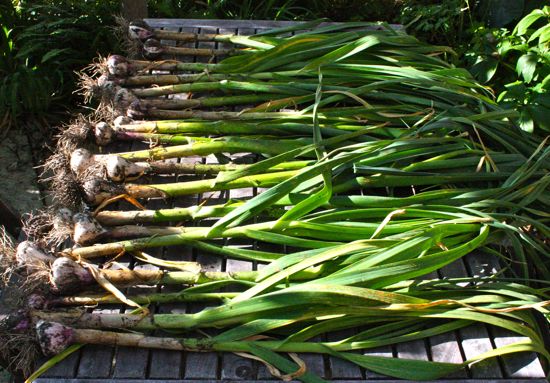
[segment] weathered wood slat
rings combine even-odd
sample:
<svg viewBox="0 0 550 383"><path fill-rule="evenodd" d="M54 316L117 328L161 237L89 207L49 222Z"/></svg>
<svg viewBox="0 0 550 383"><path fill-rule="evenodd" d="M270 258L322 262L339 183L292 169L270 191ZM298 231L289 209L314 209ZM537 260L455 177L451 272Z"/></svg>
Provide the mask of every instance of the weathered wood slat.
<svg viewBox="0 0 550 383"><path fill-rule="evenodd" d="M111 373L113 360L114 348L110 347L93 345L88 345L83 348L77 374L78 378L111 378Z"/></svg>
<svg viewBox="0 0 550 383"><path fill-rule="evenodd" d="M326 377L325 363L324 360L323 355L306 353L307 354L300 354L299 356L306 365L308 371L322 378ZM321 341L317 338L313 338L312 341Z"/></svg>
<svg viewBox="0 0 550 383"><path fill-rule="evenodd" d="M267 369L264 364L259 364L257 368L257 377L258 381L279 381L279 379L275 378Z"/></svg>
<svg viewBox="0 0 550 383"><path fill-rule="evenodd" d="M396 345L397 355L398 358L403 359L430 360L426 349L426 345L424 340L417 340L413 341L400 343Z"/></svg>
<svg viewBox="0 0 550 383"><path fill-rule="evenodd" d="M328 357L328 369L331 373L331 378L340 380L343 379L351 379L362 380L363 376L361 368L351 362L334 357L330 356L332 357ZM336 341L350 337L356 334L356 331L350 329L348 330L343 330L334 332L327 335L327 341Z"/></svg>
<svg viewBox="0 0 550 383"><path fill-rule="evenodd" d="M127 378L139 378L143 379L146 378L146 372L148 364L149 350L124 347L122 348L118 348L115 357L114 371L113 371L112 375L114 379Z"/></svg>
<svg viewBox="0 0 550 383"><path fill-rule="evenodd" d="M460 346L459 332L452 332L438 335L430 338L430 349L433 361L456 363L462 363L464 360ZM438 273L440 278L445 279L467 277L467 270L462 260L460 259L440 269ZM466 368L453 374L448 377L455 378L460 378L464 379L468 377L468 372Z"/></svg>
<svg viewBox="0 0 550 383"><path fill-rule="evenodd" d="M185 367L183 361L185 356L182 352L166 350L152 350L150 358L148 377L152 379L174 379L181 378ZM174 260L178 259L183 260L188 260L191 256L185 253L186 248L178 246L174 248L171 247L167 249L166 259ZM186 304L163 304L158 309L157 313L169 313L186 312ZM163 286L161 292L176 292L181 290L182 286Z"/></svg>
<svg viewBox="0 0 550 383"><path fill-rule="evenodd" d="M190 352L185 354L185 366L184 379L218 379L219 363L219 358L217 353L213 352L200 353ZM205 306L201 304L188 304L188 312L193 313L202 310ZM196 336L199 334L189 334L192 336Z"/></svg>
<svg viewBox="0 0 550 383"><path fill-rule="evenodd" d="M234 354L226 353L221 354L221 380L252 380L256 378L258 370L258 365L252 360ZM232 259L226 259L225 271L229 272L242 271L250 271L254 268L252 262ZM248 197L254 196L252 191L249 187L248 189L235 190L231 190L229 194L229 198ZM230 246L244 243L243 241L235 240L229 240L225 241L226 245Z"/></svg>
<svg viewBox="0 0 550 383"><path fill-rule="evenodd" d="M218 379L219 361L218 354L214 353L193 353L189 352L184 354L184 379ZM190 250L195 261L199 261L205 270L217 271L221 270L222 263L219 257L201 253L200 255L194 250ZM203 202L204 195L190 196L182 198L178 198L176 204L179 206L185 206L199 204ZM198 26L192 25L190 26L180 25L182 32L201 33L215 33L215 30L202 31ZM204 305L198 304L187 304L188 313L197 312L204 308ZM190 157L182 159L183 162L190 163L204 162L204 159L197 157ZM213 48L214 44L209 42L198 44L190 43L186 46L206 47ZM195 178L188 176L181 176L178 181L190 180ZM192 61L203 61L208 58L193 58ZM207 204L214 204L216 201L207 201ZM199 226L208 226L201 222Z"/></svg>
<svg viewBox="0 0 550 383"><path fill-rule="evenodd" d="M258 363L248 358L229 353L223 353L221 356L221 374L220 378L223 380L253 380L257 378L258 368ZM249 271L253 270L253 266L252 262L232 259L225 259L223 269L228 272L243 271ZM255 195L250 187L246 189L232 190L223 194L228 198L226 199L252 197ZM240 34L237 28L221 28L217 29L217 34ZM215 43L216 49L229 49L234 46L229 43ZM242 244L243 241L230 239L224 241L224 245L232 246L233 245ZM239 156L232 154L231 159L233 160ZM216 162L220 162L218 157ZM236 110L234 107L230 110ZM218 109L225 109L221 107Z"/></svg>
<svg viewBox="0 0 550 383"><path fill-rule="evenodd" d="M138 371L142 375L142 379L149 378L176 379L182 377L182 353L168 350L147 350L148 359L148 363L145 361L143 370ZM147 253L157 258L175 260L188 260L183 250L187 247L180 246L166 248L157 248L149 249ZM147 209L161 209L174 207L174 201L170 199L152 199L146 201L145 205ZM165 313L183 311L184 306L180 304L166 304L159 307L156 304L148 307L152 312L159 313ZM178 177L171 175L164 176L153 176L151 181L157 183L163 183L176 182ZM183 287L179 286L162 286L151 289L157 292L179 291ZM163 162L178 162L178 159L168 159ZM168 226L170 223L161 223L160 226ZM156 332L155 335L163 335L162 333ZM133 364L130 361L129 365Z"/></svg>
<svg viewBox="0 0 550 383"><path fill-rule="evenodd" d="M198 378L219 379L220 359L218 354L213 352L207 353L187 353L185 361L185 373L184 377L188 379ZM213 271L222 271L223 261L217 256L202 253L196 254L196 261L202 265L204 270ZM212 27L201 24L175 24L182 27L182 31L190 31L184 28L192 27L194 33L202 33L213 34L217 32L217 27ZM197 204L203 203L206 199L206 204L215 204L222 201L217 201L220 197L220 192L197 195ZM216 43L212 42L201 42L194 45L198 48L207 48L211 49L215 48ZM190 312L195 312L199 311L205 307L204 305L196 304L189 305ZM211 58L205 57L194 57L193 60L197 62L209 62ZM197 224L200 226L208 226L211 224L204 221ZM206 162L216 162L214 157L214 161L206 159Z"/></svg>
<svg viewBox="0 0 550 383"><path fill-rule="evenodd" d="M523 353L519 354L500 357L504 371L504 376L514 378L537 377L544 377L544 372L541 364L536 354L532 353ZM483 253L476 256L471 256L467 258L473 273L482 276L487 275L501 269L498 259L492 256ZM521 341L527 339L505 329L496 327L491 329L493 339L496 347L500 347L509 344Z"/></svg>
<svg viewBox="0 0 550 383"><path fill-rule="evenodd" d="M395 348L397 352L397 357L401 359L410 359L425 360L429 360L429 357L427 349L427 341L423 340L416 340L402 343L396 345ZM424 279L437 279L438 277L437 272L433 272L421 277Z"/></svg>
<svg viewBox="0 0 550 383"><path fill-rule="evenodd" d="M307 353L299 354L299 358L306 364L307 371L314 373L320 377L325 377L326 373L324 359L322 355L316 354ZM258 372L257 376L259 381L266 380L274 380L279 381L279 379L274 378L263 364L258 367ZM316 337L311 340L314 341L320 341L320 337Z"/></svg>
<svg viewBox="0 0 550 383"><path fill-rule="evenodd" d="M235 34L233 35L239 34L238 32L238 28L234 26L230 25L225 25L227 26L222 26L217 29L217 33L220 34ZM216 49L231 49L235 46L231 43L227 42L217 42L216 45Z"/></svg>
<svg viewBox="0 0 550 383"><path fill-rule="evenodd" d="M475 325L460 330L462 341L462 346L466 358L468 359L493 349L490 336L487 327L483 325ZM492 358L475 364L470 367L471 371L472 378L501 378L503 375L497 359ZM484 263L484 256L478 253L473 253L464 258L469 275L474 276L486 276L497 271L488 269L488 265Z"/></svg>
<svg viewBox="0 0 550 383"><path fill-rule="evenodd" d="M222 380L234 380L238 381L243 380L255 380L257 373L257 365L250 359L244 358L244 357L229 353L222 354L221 377Z"/></svg>
<svg viewBox="0 0 550 383"><path fill-rule="evenodd" d="M239 29L244 28L251 29L266 30L283 27L291 26L297 23L293 21L281 21L259 20L233 20L199 19L144 19L152 28L166 28L172 26L207 28L235 28ZM404 26L396 24L389 24L393 29L402 30ZM333 22L325 22L320 24L320 26L338 24ZM379 29L382 28L374 24L373 24L372 29Z"/></svg>
<svg viewBox="0 0 550 383"><path fill-rule="evenodd" d="M140 349L124 347L118 347L114 356L114 368L112 374L113 378L138 378L145 379L147 376L148 363L151 351L146 349ZM146 269L158 270L158 267L148 264L137 264L133 261L126 266L135 270L148 270ZM133 288L127 289L127 294L145 294L155 289L145 287L143 288ZM158 258L162 254L162 249L151 249L148 253ZM148 307L153 312L155 312L155 305ZM127 309L123 312L129 313L133 311L132 309ZM145 207L151 208L148 200ZM160 182L160 180L155 179L154 182Z"/></svg>
<svg viewBox="0 0 550 383"><path fill-rule="evenodd" d="M62 363L57 364L47 371L43 376L46 378L62 378L67 379L75 377L77 370L80 358L80 350L78 350L65 359L64 359ZM37 365L39 366L48 360L48 358L44 357L38 361Z"/></svg>
<svg viewBox="0 0 550 383"><path fill-rule="evenodd" d="M363 351L363 355L377 356L384 357L393 357L394 355L393 350L391 346L383 346L369 349ZM389 379L389 378L377 373L370 370L365 370L365 374L368 381L379 379Z"/></svg>
<svg viewBox="0 0 550 383"><path fill-rule="evenodd" d="M456 363L460 363L464 362L460 348L454 333L447 333L431 337L430 338L430 348L433 361L439 362ZM454 374L450 377L461 378L467 378L467 373L465 369Z"/></svg>
<svg viewBox="0 0 550 383"><path fill-rule="evenodd" d="M156 350L151 353L151 357L148 377L151 379L176 379L182 377L182 354L181 352L166 350Z"/></svg>
<svg viewBox="0 0 550 383"><path fill-rule="evenodd" d="M188 353L186 359L186 367L184 377L186 379L217 379L218 365L218 358L216 353Z"/></svg>
<svg viewBox="0 0 550 383"><path fill-rule="evenodd" d="M519 353L521 354L502 356L501 358L506 378L543 378L545 374L539 359L535 353ZM516 334L501 328L496 328L493 332L494 342L497 347L501 347L510 344L526 340L526 338L517 336Z"/></svg>
<svg viewBox="0 0 550 383"><path fill-rule="evenodd" d="M488 331L485 326L473 325L460 330L462 340L461 345L467 359L469 359L493 349ZM483 378L502 378L503 376L502 372L496 359L492 358L477 363L471 366L470 369L472 378L480 379Z"/></svg>

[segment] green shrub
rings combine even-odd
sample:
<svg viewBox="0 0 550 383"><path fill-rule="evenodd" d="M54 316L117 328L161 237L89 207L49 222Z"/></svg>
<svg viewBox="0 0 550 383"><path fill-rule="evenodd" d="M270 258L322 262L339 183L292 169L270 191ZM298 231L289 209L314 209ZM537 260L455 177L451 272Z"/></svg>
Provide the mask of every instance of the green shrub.
<svg viewBox="0 0 550 383"><path fill-rule="evenodd" d="M512 31L505 28L495 29L479 27L475 30L469 51L465 55L466 63L470 64L471 72L480 80L491 86L498 94L498 100L501 104L510 108L517 109L520 114L518 122L522 129L532 132L536 129L540 129L546 132L550 132L550 69L550 5L540 9L536 9L521 19Z"/></svg>
<svg viewBox="0 0 550 383"><path fill-rule="evenodd" d="M150 0L148 4L150 17L179 18L201 18L234 19L281 20L308 20L322 18L326 18L333 21L364 21L395 20L402 0L322 0L316 1L294 0L264 0L260 1L246 0L191 1L183 0Z"/></svg>
<svg viewBox="0 0 550 383"><path fill-rule="evenodd" d="M76 77L75 72L87 65L100 53L116 52L118 48L116 39L113 35L114 16L119 9L119 1L98 1L50 0L48 1L21 1L16 5L10 2L3 2L0 6L0 23L2 27L0 38L2 53L0 57L0 115L5 116L0 122L0 132L7 132L10 127L24 125L25 120L33 119L42 122L50 121L68 108L74 107L80 99L74 95L76 88Z"/></svg>
<svg viewBox="0 0 550 383"><path fill-rule="evenodd" d="M473 23L472 14L473 1L469 0L448 0L440 1L404 0L403 4L400 10L399 22L405 26L408 32L423 40L433 44L442 44L456 47L465 39L464 30Z"/></svg>

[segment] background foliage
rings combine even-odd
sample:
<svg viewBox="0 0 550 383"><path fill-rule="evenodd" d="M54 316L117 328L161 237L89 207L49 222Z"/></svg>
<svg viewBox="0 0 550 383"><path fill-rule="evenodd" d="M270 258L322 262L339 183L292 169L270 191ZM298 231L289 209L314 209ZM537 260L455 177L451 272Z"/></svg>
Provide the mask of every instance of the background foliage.
<svg viewBox="0 0 550 383"><path fill-rule="evenodd" d="M320 18L327 18L334 21L374 21L396 19L403 0L323 0L315 1L293 0L223 0L217 1L155 0L149 0L150 17L187 18L243 19L296 20L308 20Z"/></svg>
<svg viewBox="0 0 550 383"><path fill-rule="evenodd" d="M115 52L119 49L113 36L114 16L119 8L119 2L114 0L102 1L73 1L69 0L25 1L14 2L2 0L0 4L0 23L2 27L0 34L0 116L0 134L7 132L13 126L24 127L31 124L33 129L55 123L64 112L77 106L79 98L74 94L76 78L75 72L87 65L100 53Z"/></svg>
<svg viewBox="0 0 550 383"><path fill-rule="evenodd" d="M478 80L492 88L498 101L505 107L516 109L519 113L517 121L521 128L530 132L537 131L541 134L548 134L550 130L550 95L550 48L550 6L542 6L548 2L536 0L450 0L438 1L404 0L401 10L400 20L407 28L408 32L434 44L442 44L452 46L457 53L456 64L467 68Z"/></svg>

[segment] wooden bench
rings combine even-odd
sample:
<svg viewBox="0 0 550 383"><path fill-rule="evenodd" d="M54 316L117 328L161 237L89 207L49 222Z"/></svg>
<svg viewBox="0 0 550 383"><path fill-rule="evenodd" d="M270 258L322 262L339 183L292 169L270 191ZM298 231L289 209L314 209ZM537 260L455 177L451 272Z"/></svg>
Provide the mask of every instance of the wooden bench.
<svg viewBox="0 0 550 383"><path fill-rule="evenodd" d="M128 383L176 382L201 383L225 381L254 382L277 382L261 364L230 353L198 353L91 346L85 346L49 371L36 381L42 383L65 382L76 382L103 383L107 382ZM460 362L488 350L519 340L515 334L503 330L477 325L427 339L364 351L368 354L439 361ZM542 383L547 381L541 363L535 354L516 354L479 363L459 374L437 382L508 383ZM245 35L272 28L290 25L292 22L164 19L150 19L146 21L153 27L176 31L203 33L235 33ZM395 379L378 375L341 360L316 354L301 355L309 370L328 380L347 382L395 382ZM255 270L262 266L252 262L227 259L200 253L183 246L150 250L151 255L167 259L190 260L198 261L208 269L219 271ZM444 268L432 276L442 278L489 275L501 268L497 259L481 255L471 255ZM207 200L208 204L222 203L230 198L256 195L259 191L253 188L178 198L174 200L151 200L145 203L148 209L193 205ZM151 307L152 312L197 312L205 306L197 304L164 304ZM173 175L169 177L151 176L148 180L156 183L190 179L189 177ZM215 156L179 159L178 161L212 163L218 162ZM231 239L226 244L243 244L255 249L267 249L256 243L244 243ZM353 330L329 335L320 339L332 340L345 335L353 335ZM111 152L131 149L126 143L117 143L110 147ZM204 42L195 47L223 47L224 44ZM136 268L149 266L127 261L126 266ZM172 291L178 288L162 287L155 291ZM251 156L242 156L241 161L254 161ZM132 149L143 148L141 144L132 144ZM201 221L198 226L210 225L208 221ZM122 306L112 310L116 312L124 311ZM207 58L192 58L198 61L207 61ZM280 251L287 250L281 246Z"/></svg>

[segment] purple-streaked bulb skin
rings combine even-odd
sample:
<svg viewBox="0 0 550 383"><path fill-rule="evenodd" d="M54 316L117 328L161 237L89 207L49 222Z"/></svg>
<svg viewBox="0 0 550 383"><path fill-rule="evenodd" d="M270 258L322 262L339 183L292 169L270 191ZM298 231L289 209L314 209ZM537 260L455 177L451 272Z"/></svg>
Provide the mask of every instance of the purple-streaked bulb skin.
<svg viewBox="0 0 550 383"><path fill-rule="evenodd" d="M48 304L47 303L47 299L43 295L35 293L34 293L30 295L29 296L27 300L27 305L30 309L39 310L46 308Z"/></svg>
<svg viewBox="0 0 550 383"><path fill-rule="evenodd" d="M146 41L145 42L143 46L143 54L145 58L150 59L155 59L159 57L163 54L164 50L161 45L160 41L159 41L155 39L151 38Z"/></svg>
<svg viewBox="0 0 550 383"><path fill-rule="evenodd" d="M118 81L114 78L108 74L102 74L97 80L94 85L91 86L91 96L95 98L111 97L112 93L112 89L118 85L120 81Z"/></svg>
<svg viewBox="0 0 550 383"><path fill-rule="evenodd" d="M69 229L73 226L72 219L73 213L70 209L66 208L59 208L55 214L52 221L54 229L58 232L63 232L68 229Z"/></svg>
<svg viewBox="0 0 550 383"><path fill-rule="evenodd" d="M16 332L20 333L25 332L31 327L31 323L30 319L23 319L15 326L13 330Z"/></svg>
<svg viewBox="0 0 550 383"><path fill-rule="evenodd" d="M58 293L65 294L82 290L91 285L95 282L93 275L88 270L69 258L64 257L60 257L52 264L51 281L53 286L53 290Z"/></svg>
<svg viewBox="0 0 550 383"><path fill-rule="evenodd" d="M113 76L102 75L98 80L97 86L94 95L96 94L101 98L110 100L114 98L119 88L124 84L124 80Z"/></svg>
<svg viewBox="0 0 550 383"><path fill-rule="evenodd" d="M154 37L154 31L142 20L135 20L130 22L128 31L130 38L135 40L139 40L143 42L150 38Z"/></svg>
<svg viewBox="0 0 550 383"><path fill-rule="evenodd" d="M105 146L112 142L114 134L115 134L114 130L110 125L105 122L100 122L95 125L94 130L96 144L100 146Z"/></svg>
<svg viewBox="0 0 550 383"><path fill-rule="evenodd" d="M34 266L39 266L42 264L52 262L57 258L43 251L37 244L30 241L23 241L17 246L16 253L16 261L19 267L26 267L30 269Z"/></svg>
<svg viewBox="0 0 550 383"><path fill-rule="evenodd" d="M128 61L124 56L118 55L110 55L107 60L107 69L110 75L114 76L118 78L123 78L127 77L130 73L130 65Z"/></svg>
<svg viewBox="0 0 550 383"><path fill-rule="evenodd" d="M103 236L107 231L92 217L86 213L77 213L73 216L74 230L73 235L73 239L77 244L82 245L90 244L95 242Z"/></svg>
<svg viewBox="0 0 550 383"><path fill-rule="evenodd" d="M113 101L114 105L118 111L124 113L130 106L134 102L139 99L129 90L125 88L118 88L114 96Z"/></svg>
<svg viewBox="0 0 550 383"><path fill-rule="evenodd" d="M47 356L57 355L74 343L75 339L74 330L71 328L58 323L39 320L36 325L36 333L42 352Z"/></svg>
<svg viewBox="0 0 550 383"><path fill-rule="evenodd" d="M31 329L31 320L27 311L25 310L17 310L17 311L0 317L0 332L7 333L24 333Z"/></svg>

